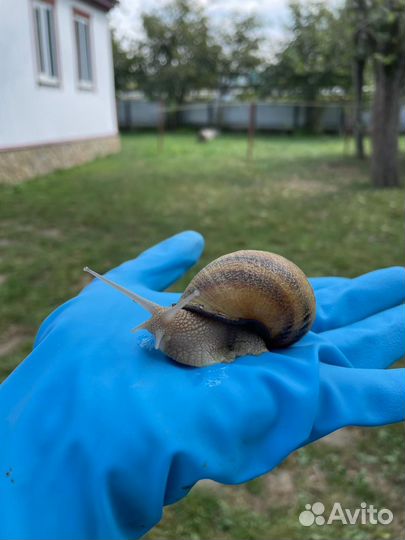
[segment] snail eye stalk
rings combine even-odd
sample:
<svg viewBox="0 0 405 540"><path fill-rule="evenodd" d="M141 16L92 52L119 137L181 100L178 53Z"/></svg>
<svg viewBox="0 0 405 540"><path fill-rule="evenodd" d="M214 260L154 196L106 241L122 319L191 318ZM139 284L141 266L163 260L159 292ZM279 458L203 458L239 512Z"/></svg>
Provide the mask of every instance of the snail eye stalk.
<svg viewBox="0 0 405 540"><path fill-rule="evenodd" d="M141 306L153 315L159 310L162 309L159 305L146 299L139 295L133 292L110 280L87 267L84 267L84 271L90 274L94 277L100 280L106 284L114 288Z"/></svg>

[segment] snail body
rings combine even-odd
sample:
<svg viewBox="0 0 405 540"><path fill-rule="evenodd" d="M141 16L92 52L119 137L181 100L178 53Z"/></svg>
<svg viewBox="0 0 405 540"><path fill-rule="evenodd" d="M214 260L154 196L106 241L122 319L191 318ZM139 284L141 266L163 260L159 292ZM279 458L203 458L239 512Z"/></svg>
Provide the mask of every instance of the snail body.
<svg viewBox="0 0 405 540"><path fill-rule="evenodd" d="M308 332L315 318L315 298L312 288L303 272L292 262L279 255L263 251L243 250L222 256L210 263L195 276L185 290L178 303L171 307L165 308L144 299L86 268L88 272L121 291L152 313L152 317L136 329L148 329L155 337L155 346L170 357L180 363L200 367L222 362L231 362L240 356L248 354L256 355L269 350L291 345Z"/></svg>

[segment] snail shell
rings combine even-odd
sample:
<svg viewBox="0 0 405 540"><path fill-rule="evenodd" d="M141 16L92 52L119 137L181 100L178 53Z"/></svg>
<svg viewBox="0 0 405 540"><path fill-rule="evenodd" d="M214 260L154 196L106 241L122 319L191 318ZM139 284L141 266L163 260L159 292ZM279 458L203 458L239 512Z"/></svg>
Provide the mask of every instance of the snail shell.
<svg viewBox="0 0 405 540"><path fill-rule="evenodd" d="M183 298L198 290L199 296L187 303L184 309L231 324L240 325L259 334L264 340L268 348L286 347L298 340L310 329L315 317L315 298L312 288L305 275L294 263L279 255L263 251L249 250L242 250L222 256L209 264L196 275L184 292Z"/></svg>
<svg viewBox="0 0 405 540"><path fill-rule="evenodd" d="M129 291L88 269L90 273L124 293L152 313L152 317L135 329L148 329L155 337L155 346L179 363L195 366L204 366L222 362L230 362L239 356L250 354L256 355L268 350L291 345L308 332L315 318L315 298L312 288L305 275L294 263L279 255L263 251L243 250L222 256L210 263L193 278L177 304L169 308L164 308Z"/></svg>

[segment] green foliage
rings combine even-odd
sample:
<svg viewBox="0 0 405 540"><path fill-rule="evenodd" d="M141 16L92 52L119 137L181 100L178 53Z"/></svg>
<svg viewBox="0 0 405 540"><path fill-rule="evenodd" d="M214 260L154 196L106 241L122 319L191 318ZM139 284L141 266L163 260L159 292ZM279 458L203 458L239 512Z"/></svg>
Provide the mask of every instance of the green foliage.
<svg viewBox="0 0 405 540"><path fill-rule="evenodd" d="M127 52L123 49L121 45L117 40L113 38L112 46L113 48L114 77L116 90L121 91L129 90L134 88L133 71L133 59L129 57Z"/></svg>
<svg viewBox="0 0 405 540"><path fill-rule="evenodd" d="M221 59L219 69L219 84L222 91L237 84L240 79L244 79L244 83L254 87L258 85L257 69L262 63L259 50L261 39L257 32L259 25L258 20L253 16L249 16L245 18L233 19L230 30L218 33L217 40L221 49Z"/></svg>
<svg viewBox="0 0 405 540"><path fill-rule="evenodd" d="M220 50L209 34L208 22L206 17L201 9L187 0L176 0L157 12L143 14L142 20L145 33L145 38L136 48L133 61L135 77L139 87L151 98L163 98L169 102L182 103L190 92L204 88L211 88L216 86L217 80L217 68Z"/></svg>
<svg viewBox="0 0 405 540"><path fill-rule="evenodd" d="M402 62L405 67L405 0L346 0L344 7L331 7L326 3L312 0L308 3L292 0L289 5L291 21L287 40L269 64L261 57L259 22L255 17L231 17L227 30L214 27L201 6L190 0L172 0L157 11L143 13L142 20L145 37L124 52L119 43L114 44L115 77L118 90L140 89L151 99L165 99L168 103L179 104L202 90L217 90L224 93L231 88L243 85L251 98L256 93L262 96L289 97L312 102L322 98L347 96L351 90L353 61L364 61L366 82L372 82L366 62L369 57L389 71ZM308 125L314 128L316 120L314 111L309 111Z"/></svg>
<svg viewBox="0 0 405 540"><path fill-rule="evenodd" d="M398 119L400 107L400 96L405 80L405 0L347 0L346 10L352 15L355 51L354 56L358 67L369 59L372 61L374 80L373 113L373 127L372 131L373 145L371 176L373 184L377 187L399 186L399 182L397 149L398 143ZM358 98L361 102L362 87L357 88Z"/></svg>
<svg viewBox="0 0 405 540"><path fill-rule="evenodd" d="M405 69L405 0L369 0L368 13L368 32L373 58L376 63L380 63L384 65L385 69L394 70L401 64L401 69Z"/></svg>
<svg viewBox="0 0 405 540"><path fill-rule="evenodd" d="M333 10L323 3L311 1L308 5L293 0L289 5L292 23L289 28L290 36L285 45L277 55L274 63L267 68L264 78L266 83L263 89L264 94L279 95L297 97L309 101L313 101L319 98L321 94L341 94L347 91L350 85L351 75L351 66L350 49L347 45L348 37L348 28L344 10Z"/></svg>
<svg viewBox="0 0 405 540"><path fill-rule="evenodd" d="M145 36L141 41L132 45L127 53L123 53L119 46L115 44L116 82L117 90L139 88L151 99L164 99L169 103L181 104L192 92L221 88L225 90L237 83L241 77L249 80L260 62L259 53L259 38L256 31L258 24L254 17L234 18L228 31L210 27L209 22L202 8L189 0L173 0L158 11L143 14L142 19Z"/></svg>
<svg viewBox="0 0 405 540"><path fill-rule="evenodd" d="M356 54L366 57L372 58L376 64L382 64L387 70L394 69L400 64L405 64L405 0L347 0L346 5L346 9L350 16L350 22L354 32L363 32L366 39L360 43L361 49L356 51Z"/></svg>

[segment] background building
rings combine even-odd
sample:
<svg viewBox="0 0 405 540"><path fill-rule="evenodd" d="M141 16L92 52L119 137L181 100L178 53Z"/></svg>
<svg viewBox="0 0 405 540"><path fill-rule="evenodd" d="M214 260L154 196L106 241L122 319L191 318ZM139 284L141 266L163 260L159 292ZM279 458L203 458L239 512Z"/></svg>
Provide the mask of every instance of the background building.
<svg viewBox="0 0 405 540"><path fill-rule="evenodd" d="M16 181L46 173L54 169L65 168L93 159L98 156L118 151L119 145L116 116L111 40L106 12L115 4L113 0L74 1L70 0L3 0L0 5L0 181Z"/></svg>

